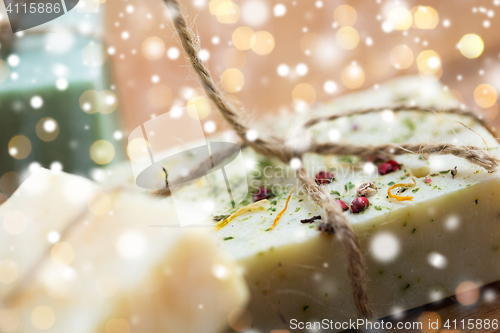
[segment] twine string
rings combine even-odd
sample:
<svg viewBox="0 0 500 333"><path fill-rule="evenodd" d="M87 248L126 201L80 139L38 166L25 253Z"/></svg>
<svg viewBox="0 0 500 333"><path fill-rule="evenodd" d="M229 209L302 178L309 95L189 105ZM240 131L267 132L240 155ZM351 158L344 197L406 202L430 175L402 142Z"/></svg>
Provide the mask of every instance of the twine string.
<svg viewBox="0 0 500 333"><path fill-rule="evenodd" d="M261 136L255 140L251 141L246 138L249 127L244 124L239 110L223 95L215 84L208 69L200 58L198 48L182 14L178 0L164 0L170 12L174 26L179 36L184 51L187 55L207 95L217 107L225 119L244 143L260 154L277 157L287 165L293 157L301 158L306 153L349 155L354 155L364 157L377 154L396 155L412 153L419 154L451 154L465 159L484 168L489 172L495 171L500 161L499 159L480 148L471 146L459 146L445 143L439 144L428 143L395 145L387 144L377 146L348 144L344 143L319 143L311 136L304 138L293 137L288 140L273 136ZM313 201L325 210L326 223L332 227L346 254L349 275L354 302L359 317L371 319L373 315L369 303L365 277L365 266L358 239L352 227L337 204L331 198L314 180L303 166L296 170L296 175L302 183L305 190ZM312 119L303 125L303 130L323 121L328 121L347 116L385 110L387 108L371 108ZM496 132L483 120L472 112L452 108L449 112L473 117L496 137ZM400 106L391 109L395 111L412 110L426 112L435 112L430 109L414 106L408 107ZM294 143L302 141L306 142L298 149ZM307 131L297 131L303 135Z"/></svg>

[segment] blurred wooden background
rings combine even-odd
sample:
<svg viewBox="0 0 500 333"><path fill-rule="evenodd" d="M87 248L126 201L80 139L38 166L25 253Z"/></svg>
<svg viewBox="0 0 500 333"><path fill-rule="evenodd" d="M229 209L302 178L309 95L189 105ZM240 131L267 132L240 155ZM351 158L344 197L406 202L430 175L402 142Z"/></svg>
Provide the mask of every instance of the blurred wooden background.
<svg viewBox="0 0 500 333"><path fill-rule="evenodd" d="M440 60L434 76L440 79L468 106L476 109L496 123L498 110L495 96L486 96L495 101L491 107L481 107L474 101L474 91L479 84L489 84L497 91L500 87L500 41L497 36L499 1L442 0L426 1L387 1L371 0L329 1L199 0L181 1L194 32L199 34L201 47L214 77L218 79L223 76L222 87L244 107L251 119L266 114L276 114L308 109L300 103L294 103L293 94L312 108L315 104L355 90L366 89L393 77L420 73L417 59L427 49L436 53ZM224 126L213 105L208 107L197 82L184 57L172 26L169 15L161 1L124 0L105 2L108 39L113 52L110 57L126 127L130 130L156 114L167 112L174 105L185 105L189 100L204 109L208 120L214 120L217 130ZM477 34L484 43L484 50L478 58L470 59L461 54L458 44L465 34ZM252 31L257 34L254 38L254 49L244 50ZM270 35L273 39L274 48L258 45ZM347 86L342 79L343 70L346 74ZM396 68L399 60L406 69ZM359 77L360 68L365 79ZM337 11L340 5L349 5ZM354 76L349 78L349 68ZM391 24L394 30L389 32ZM359 40L356 44L356 32Z"/></svg>

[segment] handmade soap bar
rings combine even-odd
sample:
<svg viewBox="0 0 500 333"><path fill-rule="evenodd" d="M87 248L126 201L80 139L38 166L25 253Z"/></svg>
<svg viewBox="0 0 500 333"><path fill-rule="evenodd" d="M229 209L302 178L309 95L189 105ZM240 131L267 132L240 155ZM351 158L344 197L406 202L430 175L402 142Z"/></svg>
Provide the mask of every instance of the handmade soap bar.
<svg viewBox="0 0 500 333"><path fill-rule="evenodd" d="M469 280L479 286L500 279L500 272L491 268L500 264L500 231L498 227L500 212L500 178L497 173L490 173L460 158L447 155L420 156L411 154L393 157L401 168L381 175L373 162L350 156L320 156L308 154L303 161L312 177L321 171L333 173L335 181L323 185L333 199L341 199L349 206L362 182L373 182L378 191L368 198L370 205L366 211L360 213L344 212L358 236L367 268L368 293L375 316L379 318L453 295L458 285ZM326 235L318 230L323 211L300 190L300 183L294 176L294 170L276 160L261 156L248 149L244 149L251 193L259 187L266 187L274 193L267 201L237 216L228 223L220 223L213 233L221 248L234 256L242 267L251 292L249 310L253 319L253 328L263 332L279 329L298 331L309 322L326 319L340 322L356 318L344 251L335 235ZM314 126L309 130L319 141L350 142L358 145L412 142L443 142L481 147L498 156L498 145L492 135L469 117L440 113L440 109L461 107L449 91L437 82L410 77L396 80L371 90L340 98L306 115L289 115L286 120L271 122L280 127L281 134L285 137L293 126L302 124L311 117L330 115L341 111L398 104L432 106L436 113L409 111L394 112L387 110L365 115L347 117ZM130 166L124 165L110 170L107 182L113 184L133 183ZM199 183L184 187L185 198L193 200L193 209L201 209L200 200L213 196L201 195ZM412 200L401 201L389 198L388 189L398 183L407 184L392 190L391 195L412 196ZM250 207L255 199L250 196L232 211L219 214L233 214L243 207ZM164 204L173 207L171 197L157 199ZM225 190L225 181L219 179L220 191ZM294 185L296 187L287 206L286 201ZM175 218L165 224L176 224ZM320 219L307 223L318 215Z"/></svg>
<svg viewBox="0 0 500 333"><path fill-rule="evenodd" d="M344 212L359 238L366 263L368 295L376 317L382 317L453 295L461 282L470 281L480 286L500 279L500 271L491 268L500 265L500 231L498 227L500 212L500 178L497 172L491 174L463 159L448 155L421 156L409 154L393 158L401 167L382 176L372 162L349 156L327 157L308 155L303 162L313 178L320 170L334 173L334 181L323 185L332 198L342 200L349 206L362 183L372 182L379 190L369 198L369 208L361 213ZM347 272L346 255L335 235L327 235L318 231L321 219L306 223L314 216L322 216L323 212L297 187L293 193L286 209L275 227L271 228L277 216L286 206L286 198L294 186L301 186L293 177L294 171L280 163L246 151L247 165L256 164L250 184L271 188L275 194L263 211L254 211L239 216L214 233L222 248L232 253L243 267L252 295L249 307L255 328L263 330L304 328L307 322L324 320L343 321L357 318ZM313 116L332 114L336 111L393 104L402 101L411 105L435 105L436 114L410 111L394 112L388 110L360 116L354 116L316 125L311 130L318 141L350 142L357 144L376 144L410 142L447 142L459 145L475 145L497 155L499 146L494 137L471 118L439 113L441 107L454 107L459 105L440 84L405 78L373 90L348 96L321 108ZM388 189L399 182L407 185L392 190L391 195L410 196L413 200L399 201L389 197Z"/></svg>
<svg viewBox="0 0 500 333"><path fill-rule="evenodd" d="M26 180L10 199L0 206L0 217L3 227L0 231L0 331L33 332L43 331L88 333L95 332L219 332L227 323L228 314L236 308L244 306L248 298L247 286L233 259L217 249L213 240L202 230L157 227L167 220L176 219L174 210L160 201L116 187L105 189L81 177L48 171L43 169Z"/></svg>

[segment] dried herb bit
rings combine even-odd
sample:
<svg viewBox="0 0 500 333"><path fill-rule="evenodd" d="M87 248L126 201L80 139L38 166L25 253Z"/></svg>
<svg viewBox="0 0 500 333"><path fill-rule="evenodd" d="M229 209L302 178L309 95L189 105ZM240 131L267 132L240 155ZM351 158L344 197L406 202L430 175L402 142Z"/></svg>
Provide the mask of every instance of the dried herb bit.
<svg viewBox="0 0 500 333"><path fill-rule="evenodd" d="M438 172L441 174L446 174L452 170L450 168L449 170L441 171Z"/></svg>
<svg viewBox="0 0 500 333"><path fill-rule="evenodd" d="M320 220L321 218L321 217L319 214L318 216L314 216L308 219L303 219L299 221L304 224L307 223L312 223L316 220Z"/></svg>
<svg viewBox="0 0 500 333"><path fill-rule="evenodd" d="M306 311L309 307L309 305L305 305L304 307L303 305L303 311Z"/></svg>
<svg viewBox="0 0 500 333"><path fill-rule="evenodd" d="M457 170L457 166L455 166L454 169L451 170L451 175L453 180L455 176L456 176L458 172Z"/></svg>
<svg viewBox="0 0 500 333"><path fill-rule="evenodd" d="M230 236L232 237L225 237L224 240L225 241L234 239L234 237Z"/></svg>
<svg viewBox="0 0 500 333"><path fill-rule="evenodd" d="M295 210L295 212L299 212L300 211L300 207L297 207Z"/></svg>
<svg viewBox="0 0 500 333"><path fill-rule="evenodd" d="M330 193L332 195L336 195L340 197L342 195L337 191L332 190Z"/></svg>
<svg viewBox="0 0 500 333"><path fill-rule="evenodd" d="M475 202L476 206L478 203L478 199L476 199Z"/></svg>
<svg viewBox="0 0 500 333"><path fill-rule="evenodd" d="M414 193L418 192L419 188L416 188L411 191Z"/></svg>
<svg viewBox="0 0 500 333"><path fill-rule="evenodd" d="M394 184L396 183L392 181L390 182L386 185L391 186L396 185Z"/></svg>
<svg viewBox="0 0 500 333"><path fill-rule="evenodd" d="M318 230L323 232L329 235L331 235L335 233L335 231L332 225L331 225L327 223L323 222L319 224L318 229Z"/></svg>
<svg viewBox="0 0 500 333"><path fill-rule="evenodd" d="M214 221L220 221L225 219L230 215L228 214L224 214L220 215L214 215L213 218Z"/></svg>
<svg viewBox="0 0 500 333"><path fill-rule="evenodd" d="M348 182L344 187L345 191L348 191L355 187L354 183L353 185L352 182Z"/></svg>
<svg viewBox="0 0 500 333"><path fill-rule="evenodd" d="M375 209L380 211L383 209L379 206L374 206Z"/></svg>

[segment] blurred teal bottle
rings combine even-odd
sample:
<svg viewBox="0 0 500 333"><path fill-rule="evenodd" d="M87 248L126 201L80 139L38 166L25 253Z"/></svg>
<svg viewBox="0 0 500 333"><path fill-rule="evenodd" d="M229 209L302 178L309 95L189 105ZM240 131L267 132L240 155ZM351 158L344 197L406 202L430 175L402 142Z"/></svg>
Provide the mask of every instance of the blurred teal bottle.
<svg viewBox="0 0 500 333"><path fill-rule="evenodd" d="M60 163L64 171L90 177L95 168L106 164L114 151L113 163L124 158L123 141L120 134L119 106L109 74L109 59L103 62L106 58L102 27L103 13L81 13L74 9L65 15L38 27L24 31L24 35L15 34L8 46L2 44L1 59L9 64L10 76L0 84L0 176L13 171L25 178L29 173L29 166L38 164L46 168ZM9 143L17 135L22 135L28 138L31 144L31 151L26 158L18 159L25 152L26 146L9 150ZM110 150L109 145L96 145L91 159L90 148L97 140L106 140L115 148ZM55 122L51 121L45 122L46 118L53 118ZM56 139L50 140L58 131Z"/></svg>

